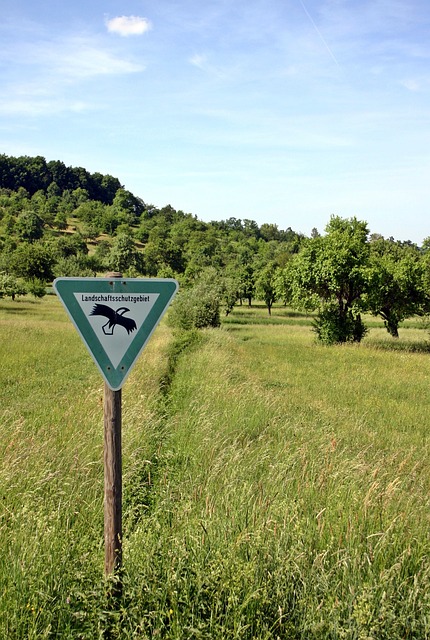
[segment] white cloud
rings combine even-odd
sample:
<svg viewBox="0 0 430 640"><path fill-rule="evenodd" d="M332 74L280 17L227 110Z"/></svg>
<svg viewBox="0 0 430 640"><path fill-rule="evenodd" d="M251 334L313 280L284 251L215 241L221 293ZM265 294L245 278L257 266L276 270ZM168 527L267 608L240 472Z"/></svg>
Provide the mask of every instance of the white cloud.
<svg viewBox="0 0 430 640"><path fill-rule="evenodd" d="M114 18L106 20L106 25L109 32L116 33L125 37L133 35L142 35L152 28L151 22L146 18L138 16L118 16Z"/></svg>

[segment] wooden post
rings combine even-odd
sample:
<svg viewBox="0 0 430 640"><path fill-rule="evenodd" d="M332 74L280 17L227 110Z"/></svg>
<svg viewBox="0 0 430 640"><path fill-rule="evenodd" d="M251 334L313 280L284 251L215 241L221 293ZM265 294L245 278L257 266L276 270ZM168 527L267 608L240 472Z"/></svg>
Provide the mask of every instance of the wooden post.
<svg viewBox="0 0 430 640"><path fill-rule="evenodd" d="M104 529L105 551L105 574L109 575L120 570L122 562L122 463L121 440L122 413L121 390L112 391L105 382L104 391Z"/></svg>
<svg viewBox="0 0 430 640"><path fill-rule="evenodd" d="M113 392L105 382L104 389L104 530L105 552L105 575L107 576L120 571L122 564L122 444L121 440L122 418L122 400L121 389ZM122 277L121 273L110 273L105 277L114 278Z"/></svg>

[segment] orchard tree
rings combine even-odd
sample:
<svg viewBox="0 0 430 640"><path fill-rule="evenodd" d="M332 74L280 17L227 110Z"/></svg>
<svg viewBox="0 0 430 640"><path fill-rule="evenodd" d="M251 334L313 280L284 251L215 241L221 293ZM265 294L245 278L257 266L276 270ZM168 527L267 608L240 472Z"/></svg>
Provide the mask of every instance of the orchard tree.
<svg viewBox="0 0 430 640"><path fill-rule="evenodd" d="M123 272L127 271L130 267L134 267L140 270L141 264L141 255L136 248L132 236L126 233L120 233L114 238L108 260L108 267L115 271Z"/></svg>
<svg viewBox="0 0 430 640"><path fill-rule="evenodd" d="M145 203L139 198L133 195L130 191L120 188L116 193L112 203L115 210L120 211L124 211L130 215L132 219L139 218L145 209Z"/></svg>
<svg viewBox="0 0 430 640"><path fill-rule="evenodd" d="M238 274L230 268L227 268L221 278L221 301L225 311L225 315L228 316L233 309L238 298L238 292L240 284Z"/></svg>
<svg viewBox="0 0 430 640"><path fill-rule="evenodd" d="M239 298L241 302L243 298L244 299L248 300L248 306L251 307L252 300L255 295L255 274L253 266L249 263L245 263L238 269L239 283Z"/></svg>
<svg viewBox="0 0 430 640"><path fill-rule="evenodd" d="M368 272L369 288L365 298L366 307L373 315L382 317L388 333L395 338L399 337L398 328L400 322L413 315L423 315L426 311L428 296L425 291L425 263L417 249L391 240L386 240L381 237L370 243L370 256Z"/></svg>
<svg viewBox="0 0 430 640"><path fill-rule="evenodd" d="M291 289L290 280L288 276L288 264L286 267L277 269L274 278L274 283L276 294L277 299L282 300L285 307L290 301L291 297Z"/></svg>
<svg viewBox="0 0 430 640"><path fill-rule="evenodd" d="M265 303L268 310L269 315L271 315L271 310L273 305L277 298L276 279L276 267L274 263L270 263L259 271L256 281L256 290L258 298L264 300Z"/></svg>
<svg viewBox="0 0 430 640"><path fill-rule="evenodd" d="M37 280L45 282L53 279L54 258L50 250L40 242L30 244L26 243L21 243L11 254L9 258L8 272L18 277L22 277L28 282Z"/></svg>
<svg viewBox="0 0 430 640"><path fill-rule="evenodd" d="M327 234L308 239L299 254L293 258L287 267L292 302L295 307L307 310L318 310L315 325L315 330L320 340L327 343L340 343L350 341L360 341L365 334L366 330L361 320L360 311L363 295L367 290L367 266L369 255L368 230L367 223L354 218L344 219L333 215L325 230Z"/></svg>
<svg viewBox="0 0 430 640"><path fill-rule="evenodd" d="M24 283L19 279L9 274L5 273L0 273L0 298L9 297L13 300L18 296L27 294L27 289Z"/></svg>
<svg viewBox="0 0 430 640"><path fill-rule="evenodd" d="M38 240L43 236L44 223L41 217L33 211L29 210L30 211L23 211L18 217L15 226L15 232L20 240L31 242Z"/></svg>

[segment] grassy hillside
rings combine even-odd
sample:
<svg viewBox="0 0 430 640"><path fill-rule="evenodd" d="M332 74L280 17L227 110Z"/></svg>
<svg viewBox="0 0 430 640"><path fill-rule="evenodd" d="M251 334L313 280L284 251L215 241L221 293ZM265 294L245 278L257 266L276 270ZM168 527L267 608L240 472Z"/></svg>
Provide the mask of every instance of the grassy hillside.
<svg viewBox="0 0 430 640"><path fill-rule="evenodd" d="M377 322L363 344L325 347L315 344L308 318L277 307L269 320L264 309L237 307L220 330L206 331L181 353L165 324L158 328L124 387L124 592L117 608L110 607L103 578L103 540L102 387L99 375L55 297L39 302L0 302L0 427L1 431L0 512L0 636L6 638L259 638L421 639L430 637L429 443L428 434L430 364L426 330L410 321L394 351Z"/></svg>

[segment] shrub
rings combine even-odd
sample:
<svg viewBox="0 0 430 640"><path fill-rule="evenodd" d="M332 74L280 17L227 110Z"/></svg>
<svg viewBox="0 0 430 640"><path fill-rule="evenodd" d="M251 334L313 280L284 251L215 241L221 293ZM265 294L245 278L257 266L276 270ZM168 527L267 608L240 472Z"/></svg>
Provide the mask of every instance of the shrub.
<svg viewBox="0 0 430 640"><path fill-rule="evenodd" d="M337 305L335 306L327 306L321 309L313 323L315 332L320 341L326 344L332 344L350 342L360 342L368 331L363 322L359 313L354 313L350 310L345 314L341 314Z"/></svg>
<svg viewBox="0 0 430 640"><path fill-rule="evenodd" d="M180 292L176 298L169 314L169 323L172 327L186 330L195 328L216 327L220 327L221 288L213 277L212 269L210 274L206 273L199 278L193 286Z"/></svg>
<svg viewBox="0 0 430 640"><path fill-rule="evenodd" d="M10 296L14 301L16 296L24 295L27 293L27 289L25 285L22 280L18 279L13 276L6 273L0 273L0 298Z"/></svg>
<svg viewBox="0 0 430 640"><path fill-rule="evenodd" d="M36 278L32 278L26 282L27 289L30 294L37 298L41 298L45 296L46 292L46 284L43 280Z"/></svg>

